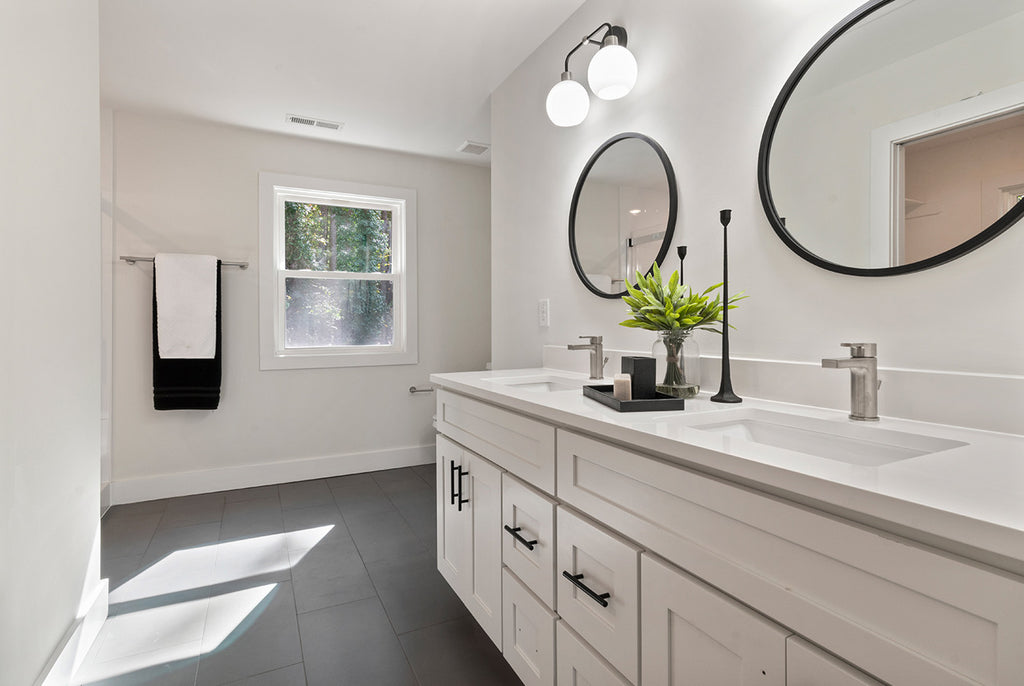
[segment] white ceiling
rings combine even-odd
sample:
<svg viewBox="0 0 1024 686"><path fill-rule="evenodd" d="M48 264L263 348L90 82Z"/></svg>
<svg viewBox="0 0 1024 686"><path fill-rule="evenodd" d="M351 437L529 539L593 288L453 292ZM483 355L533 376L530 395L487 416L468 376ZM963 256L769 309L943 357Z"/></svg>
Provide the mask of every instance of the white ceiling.
<svg viewBox="0 0 1024 686"><path fill-rule="evenodd" d="M488 165L489 152L479 157L455 152L464 139L490 143L490 93L582 4L585 0L171 0L100 0L100 50L101 96L106 107L164 112L253 128ZM287 113L345 123L341 131L331 132L285 122ZM551 83L557 80L562 64L551 66Z"/></svg>

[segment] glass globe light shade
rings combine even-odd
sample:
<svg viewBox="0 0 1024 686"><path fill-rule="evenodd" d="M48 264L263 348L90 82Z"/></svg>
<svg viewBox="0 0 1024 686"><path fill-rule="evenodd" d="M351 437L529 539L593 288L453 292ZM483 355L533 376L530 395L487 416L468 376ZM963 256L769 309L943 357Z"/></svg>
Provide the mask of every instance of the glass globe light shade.
<svg viewBox="0 0 1024 686"><path fill-rule="evenodd" d="M568 127L580 124L588 115L590 103L589 96L585 88L579 83L563 75L563 79L554 85L549 92L546 101L546 110L549 118L553 124L562 127Z"/></svg>
<svg viewBox="0 0 1024 686"><path fill-rule="evenodd" d="M602 47L591 60L588 70L588 80L591 90L600 98L606 100L614 100L623 97L629 93L635 84L638 72L636 59L628 49L620 45L613 44Z"/></svg>

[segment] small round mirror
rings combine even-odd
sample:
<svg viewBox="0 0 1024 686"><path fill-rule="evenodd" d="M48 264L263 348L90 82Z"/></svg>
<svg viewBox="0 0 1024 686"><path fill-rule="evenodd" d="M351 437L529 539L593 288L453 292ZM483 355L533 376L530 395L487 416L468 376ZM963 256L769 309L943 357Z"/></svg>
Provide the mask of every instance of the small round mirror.
<svg viewBox="0 0 1024 686"><path fill-rule="evenodd" d="M665 151L651 138L637 133L621 133L604 142L586 163L574 190L569 217L569 242L572 261L579 278L590 291L603 298L619 298L626 293L626 281L635 279L635 271L647 272L654 263L662 263L671 244L677 211L677 192L674 172Z"/></svg>

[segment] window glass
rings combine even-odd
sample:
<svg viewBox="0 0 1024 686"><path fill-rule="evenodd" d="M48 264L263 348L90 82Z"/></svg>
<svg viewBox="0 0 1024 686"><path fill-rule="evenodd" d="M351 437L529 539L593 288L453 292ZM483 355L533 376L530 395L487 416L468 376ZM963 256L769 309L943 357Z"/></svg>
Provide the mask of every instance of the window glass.
<svg viewBox="0 0 1024 686"><path fill-rule="evenodd" d="M388 281L303 278L286 278L286 307L285 343L288 348L343 346L370 346L391 345L393 341L394 300L392 283Z"/></svg>
<svg viewBox="0 0 1024 686"><path fill-rule="evenodd" d="M366 273L390 273L392 266L392 212L387 210L285 201L285 269L292 270L336 271Z"/></svg>

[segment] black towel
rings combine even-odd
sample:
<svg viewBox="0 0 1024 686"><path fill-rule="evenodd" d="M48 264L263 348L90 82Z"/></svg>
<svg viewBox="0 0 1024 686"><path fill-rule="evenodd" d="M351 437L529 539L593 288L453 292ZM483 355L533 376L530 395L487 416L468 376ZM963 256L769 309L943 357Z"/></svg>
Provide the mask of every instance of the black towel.
<svg viewBox="0 0 1024 686"><path fill-rule="evenodd" d="M163 359L159 357L157 318L156 280L154 274L153 305L153 372L154 404L155 410L214 410L219 406L221 378L221 310L220 303L221 281L221 261L217 261L216 302L216 337L215 356L211 359Z"/></svg>

